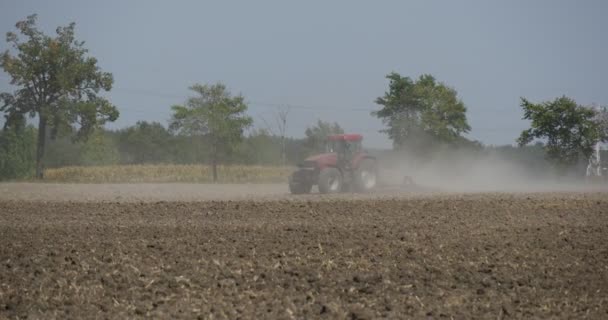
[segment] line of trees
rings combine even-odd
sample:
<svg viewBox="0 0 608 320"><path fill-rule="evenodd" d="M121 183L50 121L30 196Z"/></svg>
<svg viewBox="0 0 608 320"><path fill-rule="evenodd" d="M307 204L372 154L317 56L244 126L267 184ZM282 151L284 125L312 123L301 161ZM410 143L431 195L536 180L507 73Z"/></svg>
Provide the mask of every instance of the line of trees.
<svg viewBox="0 0 608 320"><path fill-rule="evenodd" d="M211 164L215 162L225 164L272 165L294 165L310 154L321 152L324 147L323 138L327 133L344 132L338 124L319 121L305 130L309 133L303 138L280 137L272 134L267 129L252 129L242 135L237 143L231 143L230 150L224 150L214 158L213 151L208 145L214 142L210 137L188 135L157 122L140 121L133 125L119 130L97 129L84 141L73 141L73 135L65 135L52 140L48 138L48 149L45 155L45 164L48 168L68 166L111 165L120 164L195 164L200 163ZM15 179L34 176L37 128L27 125L20 134L10 129L0 130L0 179ZM285 160L283 160L283 141L285 145ZM330 127L333 131L324 131Z"/></svg>
<svg viewBox="0 0 608 320"><path fill-rule="evenodd" d="M246 113L247 105L243 96L233 94L221 83L210 85L195 84L190 88L194 94L182 105L172 106L173 115L168 128L159 123L138 122L135 126L117 131L104 130L103 125L119 118L118 109L98 93L111 90L113 82L112 74L100 70L94 57L90 57L84 43L74 38L75 24L57 28L55 36L47 36L36 27L37 15L32 15L16 23L17 33L7 32L6 40L13 48L0 55L0 66L11 78L11 84L18 89L0 94L0 110L4 113L6 121L0 137L0 178L19 178L33 175L42 180L45 166L164 162L211 163L213 178L217 181L217 165L221 162L276 164L275 147L280 145L280 163L285 164L301 157L309 151L318 150L324 134L332 130L343 132L337 124L326 124L319 120L315 128L307 128L305 140L286 138L287 113L279 111L277 115L279 136L269 133L269 129L258 129L245 136L253 121ZM37 127L27 125L27 117L38 120Z"/></svg>
<svg viewBox="0 0 608 320"><path fill-rule="evenodd" d="M118 109L99 94L112 89L113 75L99 69L95 57L90 57L84 43L74 38L75 23L57 28L55 36L46 35L36 28L36 15L16 24L18 33L8 32L6 38L11 48L0 55L0 66L10 77L14 91L0 93L0 108L6 119L0 138L0 180L32 176L42 179L45 166L121 164L128 163L209 163L213 168L213 179L217 179L217 165L223 163L256 164L293 164L308 154L322 151L326 135L344 132L337 123L318 122L305 130L303 140L285 137L289 109L280 109L276 115L276 127L266 122L266 128L252 128L253 120L247 113L247 105L243 96L232 94L224 84L196 84L190 87L193 95L182 105L171 106L173 114L167 128L161 123L137 122L134 126L114 131L104 129L104 124L116 120L119 115ZM525 150L543 150L546 159L562 171L590 157L594 143L608 140L608 116L606 112L579 105L572 99L565 97L534 104L523 98L521 104L524 119L530 120L532 126L517 138L520 148L489 148L464 137L471 129L466 116L467 108L454 89L427 74L414 79L393 72L388 75L388 90L374 101L380 108L371 115L380 118L386 126L385 132L392 141L395 150L408 152L417 156L423 161L438 149L447 148L474 150L490 149L530 158L537 157L539 153ZM28 118L38 122L36 127L28 125Z"/></svg>
<svg viewBox="0 0 608 320"><path fill-rule="evenodd" d="M394 72L387 75L389 89L383 96L376 99L376 103L381 106L380 110L372 112L373 116L379 117L388 128L384 131L393 142L394 149L409 151L419 155L423 159L439 148L450 147L476 149L481 147L478 142L468 140L463 136L471 130L466 115L467 108L457 95L457 91L438 81L431 75L422 75L416 81ZM594 108L577 104L573 99L563 96L550 101L535 103L521 97L521 106L523 113L523 119L530 121L530 128L523 131L516 141L520 148L533 143L543 149L545 158L558 174L564 173L589 159L597 142L608 142L608 113L606 108Z"/></svg>

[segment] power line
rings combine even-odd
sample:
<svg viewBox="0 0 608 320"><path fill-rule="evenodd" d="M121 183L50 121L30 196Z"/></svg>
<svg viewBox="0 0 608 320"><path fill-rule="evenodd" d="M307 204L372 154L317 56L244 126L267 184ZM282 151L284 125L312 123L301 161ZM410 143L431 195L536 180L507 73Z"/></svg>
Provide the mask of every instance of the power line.
<svg viewBox="0 0 608 320"><path fill-rule="evenodd" d="M156 112L161 111L170 111L169 107L162 109L164 110L160 110L157 108L149 107L145 107L129 105L124 107L118 106L120 111L140 113L144 114L145 113ZM253 104L251 105L264 107L275 108L275 106L271 105L254 103L250 103ZM349 109L334 108L330 108L329 111L353 111ZM295 109L316 110L323 110L322 108L312 107L300 108ZM286 104L282 106L287 106ZM264 112L265 114L269 112Z"/></svg>
<svg viewBox="0 0 608 320"><path fill-rule="evenodd" d="M347 111L370 112L374 111L373 109L358 107L340 107L333 105L308 105L284 103L279 103L259 101L253 100L255 101L247 101L247 103L256 106L277 108L284 107L308 110L330 110ZM182 95L171 93L164 93L142 89L122 88L114 88L113 90L124 92L130 94L137 95L156 96L156 97L184 99L186 95Z"/></svg>
<svg viewBox="0 0 608 320"><path fill-rule="evenodd" d="M370 112L375 111L368 108L348 107L344 107L315 105L316 106L307 105L291 104L287 103L283 104L265 102L253 101L249 101L250 104L260 106L273 107L277 108L278 107L284 107L297 109L318 110L325 110L350 111L361 111Z"/></svg>
<svg viewBox="0 0 608 320"><path fill-rule="evenodd" d="M184 99L184 95L173 94L169 93L165 93L154 91L143 89L121 88L114 88L111 90L116 91L121 91L127 93L127 94L153 96L158 97L171 98Z"/></svg>
<svg viewBox="0 0 608 320"><path fill-rule="evenodd" d="M334 105L311 105L303 104L281 103L253 100L248 100L247 103L254 106L272 108L280 108L284 107L288 108L304 110L322 110L363 112L370 113L379 110L380 108L376 109L363 107L341 107ZM179 94L153 91L144 89L122 88L114 88L115 91L121 91L129 94L151 96L174 99L185 99L189 96L186 94L183 95ZM476 113L485 112L492 112L511 111L511 108L470 108L468 109Z"/></svg>
<svg viewBox="0 0 608 320"><path fill-rule="evenodd" d="M278 108L286 107L285 108L305 110L313 110L336 111L341 112L345 111L354 112L363 112L370 113L377 110L368 108L358 107L339 107L335 105L309 105L299 104L283 103L267 102L254 100L252 101L247 101L247 103L257 107ZM119 87L112 90L134 95L158 97L174 99L182 99L187 98L187 94L178 94L154 91L146 89L126 88L121 88ZM157 112L162 110L150 108L152 107L139 107L130 105L130 106L120 108L121 111L132 113L144 114L155 111ZM505 128L487 128L481 130L488 131L508 131L513 129ZM486 111L495 112L495 109L484 109L476 109L475 112ZM0 72L0 77L11 79L6 75ZM166 111L171 111L168 107Z"/></svg>
<svg viewBox="0 0 608 320"><path fill-rule="evenodd" d="M363 112L370 113L379 109L360 107L341 107L334 105L311 105L299 104L283 103L269 102L253 100L247 101L247 103L251 105L260 107L277 108L285 107L289 108L305 110L321 110L344 111ZM180 94L161 92L144 89L126 88L114 88L111 90L122 92L133 95L146 96L174 99L188 99L188 94ZM499 108L501 109L475 108L474 112L486 112L509 111L511 109ZM0 72L0 77L10 78Z"/></svg>

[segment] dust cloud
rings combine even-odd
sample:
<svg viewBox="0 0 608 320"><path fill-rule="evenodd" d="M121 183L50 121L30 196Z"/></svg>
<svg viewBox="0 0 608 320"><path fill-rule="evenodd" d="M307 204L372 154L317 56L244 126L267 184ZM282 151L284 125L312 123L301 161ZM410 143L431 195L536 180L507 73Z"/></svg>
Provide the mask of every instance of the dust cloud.
<svg viewBox="0 0 608 320"><path fill-rule="evenodd" d="M587 183L584 178L584 171L576 170L563 175L558 175L548 162L544 167L533 167L511 159L507 159L494 152L469 152L458 150L447 151L443 150L423 159L403 153L389 153L378 157L380 181L387 186L393 186L402 184L405 176L409 176L417 187L430 189L443 192L540 192L563 191L592 191L606 188L596 184Z"/></svg>

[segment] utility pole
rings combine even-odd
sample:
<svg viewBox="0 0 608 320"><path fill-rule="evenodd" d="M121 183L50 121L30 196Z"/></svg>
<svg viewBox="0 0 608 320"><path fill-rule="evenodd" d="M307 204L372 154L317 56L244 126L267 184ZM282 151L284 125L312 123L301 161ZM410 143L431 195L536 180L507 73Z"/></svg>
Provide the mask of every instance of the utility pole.
<svg viewBox="0 0 608 320"><path fill-rule="evenodd" d="M287 121L288 115L290 111L290 107L289 106L285 107L280 107L277 113L276 120L280 135L281 139L281 157L282 165L285 166L287 161L286 156L286 137Z"/></svg>

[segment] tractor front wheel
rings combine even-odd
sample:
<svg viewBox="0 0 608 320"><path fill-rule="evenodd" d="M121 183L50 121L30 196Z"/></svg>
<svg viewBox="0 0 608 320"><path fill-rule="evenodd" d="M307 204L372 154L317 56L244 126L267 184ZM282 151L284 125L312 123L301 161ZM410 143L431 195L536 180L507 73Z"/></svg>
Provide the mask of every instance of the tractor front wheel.
<svg viewBox="0 0 608 320"><path fill-rule="evenodd" d="M321 171L319 175L318 188L320 193L326 194L329 193L337 193L341 191L343 187L343 183L342 176L339 170L335 168L326 168Z"/></svg>
<svg viewBox="0 0 608 320"><path fill-rule="evenodd" d="M296 179L294 178L295 174L291 176L290 176L288 181L289 187L289 191L293 194L307 194L311 192L312 187L312 183L306 180L301 179Z"/></svg>
<svg viewBox="0 0 608 320"><path fill-rule="evenodd" d="M289 189L292 194L307 194L311 192L312 187L313 186L309 184L295 183L289 183Z"/></svg>

